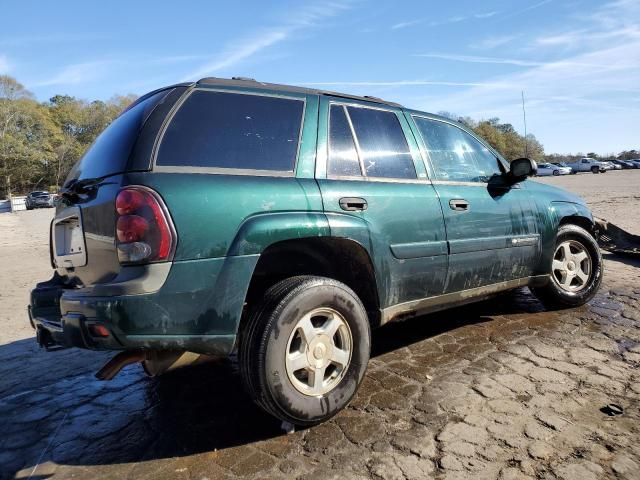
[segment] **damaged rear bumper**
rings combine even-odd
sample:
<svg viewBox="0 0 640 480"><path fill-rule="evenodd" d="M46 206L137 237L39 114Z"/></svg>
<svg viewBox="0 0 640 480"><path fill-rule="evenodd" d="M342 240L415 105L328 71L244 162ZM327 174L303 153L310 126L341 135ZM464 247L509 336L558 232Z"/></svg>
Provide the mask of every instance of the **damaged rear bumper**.
<svg viewBox="0 0 640 480"><path fill-rule="evenodd" d="M101 285L86 289L68 288L57 274L48 282L39 283L31 293L31 300L28 309L29 318L41 346L50 349L74 347L96 350L168 350L189 351L208 355L223 356L230 354L234 349L238 322L245 293L232 284L208 283L202 279L218 279L210 273L215 263L210 261L200 261L184 266L173 264L170 274L162 284L162 289L155 280L152 292L144 293L137 277L117 284ZM138 282L134 292L127 285ZM234 305L228 301L236 297L238 305ZM200 276L197 266L203 271Z"/></svg>

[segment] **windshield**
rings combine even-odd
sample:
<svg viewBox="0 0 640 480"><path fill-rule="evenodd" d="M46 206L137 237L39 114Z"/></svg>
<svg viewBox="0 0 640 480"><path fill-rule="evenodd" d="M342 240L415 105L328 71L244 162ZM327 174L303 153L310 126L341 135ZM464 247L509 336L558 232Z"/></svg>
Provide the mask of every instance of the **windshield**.
<svg viewBox="0 0 640 480"><path fill-rule="evenodd" d="M127 166L128 159L142 126L155 106L170 90L164 90L142 101L119 116L102 132L84 155L75 165L70 172L65 182L66 186L73 180L78 180L102 177L125 171Z"/></svg>

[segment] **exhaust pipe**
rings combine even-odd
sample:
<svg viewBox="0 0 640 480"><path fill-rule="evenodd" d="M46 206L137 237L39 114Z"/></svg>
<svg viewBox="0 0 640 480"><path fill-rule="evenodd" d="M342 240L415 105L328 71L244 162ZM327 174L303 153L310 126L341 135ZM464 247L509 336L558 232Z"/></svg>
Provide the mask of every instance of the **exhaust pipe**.
<svg viewBox="0 0 640 480"><path fill-rule="evenodd" d="M199 364L212 360L217 357L186 351L149 351L146 358L142 363L143 369L148 376L154 377L185 366Z"/></svg>
<svg viewBox="0 0 640 480"><path fill-rule="evenodd" d="M141 362L143 369L148 376L154 377L173 370L189 365L198 364L215 359L217 357L186 351L130 351L120 352L108 361L95 375L98 380L111 380L126 366L133 363Z"/></svg>
<svg viewBox="0 0 640 480"><path fill-rule="evenodd" d="M140 362L144 360L146 356L145 352L141 351L125 351L119 353L109 360L94 376L99 380L111 380L126 366L130 364Z"/></svg>

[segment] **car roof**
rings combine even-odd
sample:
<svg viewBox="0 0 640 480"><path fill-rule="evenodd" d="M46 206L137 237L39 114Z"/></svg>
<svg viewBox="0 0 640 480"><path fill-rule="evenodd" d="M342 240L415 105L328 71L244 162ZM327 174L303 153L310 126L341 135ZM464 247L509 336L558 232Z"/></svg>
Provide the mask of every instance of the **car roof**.
<svg viewBox="0 0 640 480"><path fill-rule="evenodd" d="M288 85L260 82L250 78L236 77L229 79L213 77L207 77L199 80L194 84L197 86L243 87L248 87L253 89L275 91L297 93L314 95L331 96L385 105L402 108L402 105L373 96L360 96L318 89Z"/></svg>
<svg viewBox="0 0 640 480"><path fill-rule="evenodd" d="M240 77L233 77L229 79L213 77L207 77L201 79L194 84L197 86L248 87L253 89L275 91L297 93L313 95L330 96L387 105L395 107L402 108L402 105L373 96L360 96L326 90L303 87L290 85L261 82L250 78Z"/></svg>

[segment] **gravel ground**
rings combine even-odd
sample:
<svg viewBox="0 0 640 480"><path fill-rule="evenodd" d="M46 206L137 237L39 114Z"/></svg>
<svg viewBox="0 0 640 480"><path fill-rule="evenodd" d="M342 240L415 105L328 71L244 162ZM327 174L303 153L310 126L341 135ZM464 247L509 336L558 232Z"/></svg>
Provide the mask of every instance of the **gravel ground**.
<svg viewBox="0 0 640 480"><path fill-rule="evenodd" d="M37 348L24 310L32 284L49 276L47 227L52 215L51 209L0 215L0 260L4 266L0 279L0 421L0 478L149 478L210 479L225 478L402 479L445 478L640 479L640 262L606 255L605 283L594 301L578 309L548 312L524 289L479 304L390 325L373 333L373 358L361 389L349 408L324 425L283 435L278 423L253 406L240 389L236 365L232 359L186 369L155 379L146 378L138 366L127 367L113 382L98 382L92 378L108 354L75 350L46 353ZM581 194L601 216L638 234L638 190L640 171L543 179L545 183L560 184ZM611 416L602 408L611 403L622 405L624 414Z"/></svg>

